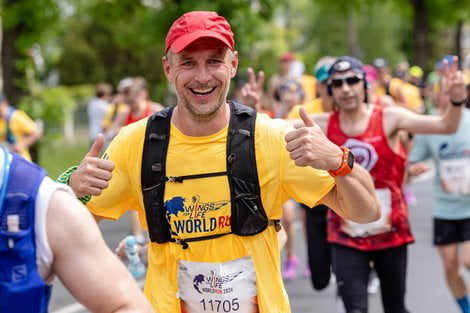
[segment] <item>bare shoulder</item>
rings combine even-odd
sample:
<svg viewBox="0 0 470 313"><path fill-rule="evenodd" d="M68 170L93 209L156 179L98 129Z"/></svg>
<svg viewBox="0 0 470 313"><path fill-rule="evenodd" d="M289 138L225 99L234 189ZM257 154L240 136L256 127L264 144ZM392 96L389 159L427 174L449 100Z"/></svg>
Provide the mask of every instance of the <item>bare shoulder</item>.
<svg viewBox="0 0 470 313"><path fill-rule="evenodd" d="M54 253L60 254L62 248L69 239L75 243L89 240L94 241L101 236L98 228L92 217L91 213L69 192L60 189L55 191L51 198L47 212L47 233L49 241Z"/></svg>

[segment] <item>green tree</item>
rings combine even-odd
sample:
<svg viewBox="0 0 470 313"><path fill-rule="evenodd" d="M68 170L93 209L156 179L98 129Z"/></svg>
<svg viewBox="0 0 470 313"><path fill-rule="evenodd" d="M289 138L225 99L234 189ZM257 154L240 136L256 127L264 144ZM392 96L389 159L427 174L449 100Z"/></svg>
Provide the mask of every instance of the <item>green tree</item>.
<svg viewBox="0 0 470 313"><path fill-rule="evenodd" d="M269 23L275 8L285 0L263 0L253 1L239 0L197 1L187 0L173 1L110 0L106 1L82 1L73 14L65 22L59 43L63 50L57 64L62 83L68 85L106 81L115 85L122 77L140 75L149 80L151 96L161 102L167 85L161 65L164 49L165 36L173 21L185 12L192 10L211 10L216 11L228 19L236 35L236 47L240 54L240 66L244 68L249 65L257 67L270 66L277 53L267 48L271 31L264 26Z"/></svg>
<svg viewBox="0 0 470 313"><path fill-rule="evenodd" d="M4 91L13 104L18 103L21 97L28 92L27 71L34 66L31 56L31 50L34 44L40 43L53 33L59 19L59 8L56 2L52 0L2 0L1 5L2 33L3 33L1 60L2 64Z"/></svg>

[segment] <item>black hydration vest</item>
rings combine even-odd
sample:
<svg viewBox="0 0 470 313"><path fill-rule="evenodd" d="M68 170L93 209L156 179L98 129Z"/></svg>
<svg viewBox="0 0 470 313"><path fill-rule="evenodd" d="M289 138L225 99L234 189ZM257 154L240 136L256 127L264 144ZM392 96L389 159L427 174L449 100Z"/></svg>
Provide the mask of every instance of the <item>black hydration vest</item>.
<svg viewBox="0 0 470 313"><path fill-rule="evenodd" d="M142 189L149 235L152 242L163 243L171 241L181 244L183 248L188 248L187 242L211 239L232 233L241 236L251 236L262 232L270 225L276 226L277 231L280 227L279 220L269 220L262 205L257 169L256 163L254 139L256 116L256 111L239 103L230 101L230 119L228 133L226 153L226 172L207 173L174 177L166 177L166 159L169 142L170 125L171 117L174 107L170 107L156 113L148 119L143 151L141 175ZM205 178L216 176L228 176L231 204L231 232L227 233L184 239L172 237L166 209L164 205L164 199L165 183L183 183L184 180Z"/></svg>

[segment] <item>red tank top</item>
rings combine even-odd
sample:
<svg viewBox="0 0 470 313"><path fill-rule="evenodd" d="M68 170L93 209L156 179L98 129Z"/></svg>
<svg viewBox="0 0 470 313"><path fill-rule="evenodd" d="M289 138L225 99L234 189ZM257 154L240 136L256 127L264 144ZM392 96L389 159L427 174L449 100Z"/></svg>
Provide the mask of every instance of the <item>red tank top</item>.
<svg viewBox="0 0 470 313"><path fill-rule="evenodd" d="M327 137L334 143L340 146L348 147L354 155L356 164L359 164L369 171L373 179L376 190L382 205L382 216L380 221L370 224L362 225L343 220L333 211L329 209L328 218L328 241L365 251L377 250L394 247L413 242L414 239L409 228L408 213L402 190L402 186L405 168L406 154L400 143L399 153L394 152L389 145L383 127L383 108L379 106L374 106L367 128L360 136L349 136L341 130L339 120L339 112L335 111L331 113L327 130Z"/></svg>
<svg viewBox="0 0 470 313"><path fill-rule="evenodd" d="M130 113L129 113L125 123L125 125L128 125L140 120L151 115L152 114L151 103L150 101L146 101L146 106L144 110L141 115L135 116L134 116Z"/></svg>

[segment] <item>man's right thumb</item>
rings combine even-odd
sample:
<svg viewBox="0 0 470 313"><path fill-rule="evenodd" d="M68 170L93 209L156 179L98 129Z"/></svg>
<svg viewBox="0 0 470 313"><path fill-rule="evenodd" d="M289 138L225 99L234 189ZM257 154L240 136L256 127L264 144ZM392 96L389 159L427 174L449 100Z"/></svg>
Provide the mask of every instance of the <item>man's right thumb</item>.
<svg viewBox="0 0 470 313"><path fill-rule="evenodd" d="M300 108L299 111L300 118L302 119L306 127L314 126L315 125L314 121L309 117L305 109L304 108Z"/></svg>
<svg viewBox="0 0 470 313"><path fill-rule="evenodd" d="M89 151L86 155L88 157L98 157L99 154L101 149L102 149L104 142L104 137L102 134L98 134L98 135L95 140Z"/></svg>

